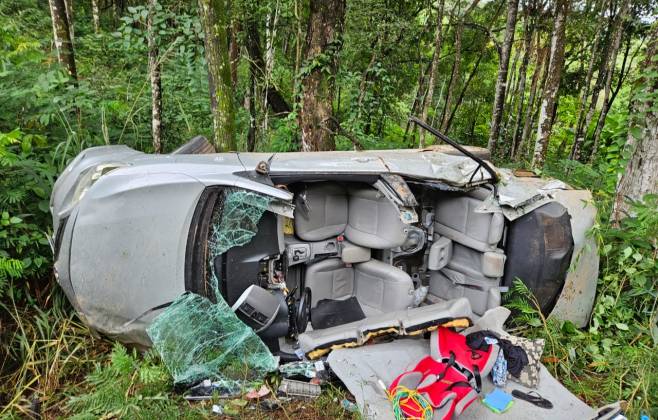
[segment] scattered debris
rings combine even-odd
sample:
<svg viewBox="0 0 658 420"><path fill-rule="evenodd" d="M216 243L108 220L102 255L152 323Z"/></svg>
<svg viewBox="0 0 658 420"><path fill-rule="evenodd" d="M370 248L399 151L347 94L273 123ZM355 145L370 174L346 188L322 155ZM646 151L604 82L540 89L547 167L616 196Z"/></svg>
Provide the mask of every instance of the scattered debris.
<svg viewBox="0 0 658 420"><path fill-rule="evenodd" d="M296 376L303 376L310 379L316 377L316 370L314 362L310 361L297 361L284 364L279 366L278 370L284 377L288 378Z"/></svg>
<svg viewBox="0 0 658 420"><path fill-rule="evenodd" d="M212 407L212 413L219 415L225 414L224 413L222 406L214 404Z"/></svg>
<svg viewBox="0 0 658 420"><path fill-rule="evenodd" d="M353 402L347 399L343 399L341 402L341 405L346 411L354 413L354 412L358 412L358 406Z"/></svg>
<svg viewBox="0 0 658 420"><path fill-rule="evenodd" d="M283 379L278 389L278 392L286 396L292 397L314 399L318 397L321 393L321 389L320 385L310 383L301 381L297 381L288 379Z"/></svg>
<svg viewBox="0 0 658 420"><path fill-rule="evenodd" d="M264 397L270 393L270 388L266 385L262 385L258 390L254 389L250 390L246 395L245 393L245 398L250 399L259 399Z"/></svg>
<svg viewBox="0 0 658 420"><path fill-rule="evenodd" d="M262 410L267 411L273 411L277 410L281 408L281 405L282 399L266 399L259 401L259 406Z"/></svg>
<svg viewBox="0 0 658 420"><path fill-rule="evenodd" d="M206 379L198 384L190 388L184 398L189 401L194 401L209 400L214 395L220 398L232 398L240 395L240 391L233 388L232 384L221 381L212 382L210 379Z"/></svg>

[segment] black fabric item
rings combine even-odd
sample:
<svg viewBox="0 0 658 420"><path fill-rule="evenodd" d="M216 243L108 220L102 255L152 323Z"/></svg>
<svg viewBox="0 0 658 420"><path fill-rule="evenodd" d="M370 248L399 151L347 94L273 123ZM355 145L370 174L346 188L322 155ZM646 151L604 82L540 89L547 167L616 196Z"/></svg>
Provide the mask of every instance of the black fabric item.
<svg viewBox="0 0 658 420"><path fill-rule="evenodd" d="M529 364L529 360L525 351L519 346L513 345L510 341L500 338L499 343L503 351L504 357L507 362L507 369L509 373L518 378L523 368Z"/></svg>
<svg viewBox="0 0 658 420"><path fill-rule="evenodd" d="M311 324L314 329L323 329L358 321L364 319L365 315L356 297L351 297L345 300L340 300L324 299L319 301L316 307L311 309Z"/></svg>
<svg viewBox="0 0 658 420"><path fill-rule="evenodd" d="M486 337L493 338L499 341L499 336L495 333L491 331L487 330L483 330L468 334L466 337L466 343L471 349L481 351L488 351L490 345L486 343L485 339Z"/></svg>
<svg viewBox="0 0 658 420"><path fill-rule="evenodd" d="M513 376L518 378L523 368L528 365L529 360L525 351L522 347L514 345L508 340L499 338L499 335L489 330L483 330L468 334L466 337L466 342L469 347L474 350L487 351L489 347L485 340L487 337L496 339L502 349L505 358L507 362L507 369Z"/></svg>

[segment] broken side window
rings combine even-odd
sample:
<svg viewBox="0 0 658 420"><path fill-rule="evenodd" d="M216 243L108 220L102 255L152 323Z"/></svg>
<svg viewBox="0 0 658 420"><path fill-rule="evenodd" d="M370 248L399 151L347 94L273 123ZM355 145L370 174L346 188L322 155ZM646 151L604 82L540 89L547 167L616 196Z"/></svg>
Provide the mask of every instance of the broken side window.
<svg viewBox="0 0 658 420"><path fill-rule="evenodd" d="M220 382L224 388L235 390L247 386L250 382L263 377L266 373L277 369L278 361L252 329L239 320L221 294L221 280L211 267L215 258L233 247L245 245L256 235L258 222L268 208L272 198L242 189L225 189L219 202L214 211L208 241L209 281L215 304L206 297L191 293L183 294L155 319L147 331L155 347L174 379L174 384L190 384L206 379Z"/></svg>

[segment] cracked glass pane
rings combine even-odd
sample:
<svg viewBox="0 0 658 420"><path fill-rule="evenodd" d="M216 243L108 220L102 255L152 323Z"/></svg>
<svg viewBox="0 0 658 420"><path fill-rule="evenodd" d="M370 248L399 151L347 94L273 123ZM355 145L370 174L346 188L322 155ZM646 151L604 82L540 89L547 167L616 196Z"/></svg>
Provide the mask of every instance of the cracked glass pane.
<svg viewBox="0 0 658 420"><path fill-rule="evenodd" d="M220 293L220 280L215 274L211 263L215 258L231 248L249 243L256 233L259 220L268 208L271 198L242 189L227 189L222 192L222 198L216 206L212 218L212 224L208 240L209 279L216 303L205 297L192 293L185 293L177 299L155 319L147 331L156 349L173 377L175 384L191 384L207 378L219 382L227 389L237 389L249 386L250 382L262 378L266 373L277 369L278 361L252 329L240 321Z"/></svg>

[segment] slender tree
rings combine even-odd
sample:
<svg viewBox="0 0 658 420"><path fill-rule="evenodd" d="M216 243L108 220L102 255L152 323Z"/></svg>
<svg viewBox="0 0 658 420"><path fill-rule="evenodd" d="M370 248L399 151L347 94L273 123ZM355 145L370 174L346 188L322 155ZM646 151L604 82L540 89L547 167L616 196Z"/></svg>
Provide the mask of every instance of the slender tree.
<svg viewBox="0 0 658 420"><path fill-rule="evenodd" d="M629 115L629 130L627 140L627 147L630 152L630 157L617 185L611 218L614 222L618 222L629 214L629 201L641 201L646 194L658 194L658 111L656 107L658 100L658 78L654 76L658 71L658 24L654 23L647 46L645 59L642 69L644 76L639 79L636 93L631 105L631 111Z"/></svg>
<svg viewBox="0 0 658 420"><path fill-rule="evenodd" d="M72 43L75 43L74 28L74 18L73 20L74 13L73 0L64 0L65 11L67 19L68 25L69 35Z"/></svg>
<svg viewBox="0 0 658 420"><path fill-rule="evenodd" d="M434 51L427 84L427 90L422 101L421 114L421 120L426 121L427 119L429 107L432 101L436 80L438 75L438 71L442 42L443 20L445 0L439 0L434 40ZM419 147L421 148L425 146L425 131L421 129L419 137Z"/></svg>
<svg viewBox="0 0 658 420"><path fill-rule="evenodd" d="M77 71L76 67L74 49L66 11L66 6L64 0L49 0L49 4L51 15L53 30L53 37L59 63L66 68L69 75L75 80L77 80Z"/></svg>
<svg viewBox="0 0 658 420"><path fill-rule="evenodd" d="M94 30L96 34L100 33L100 17L99 0L91 0L92 10L92 14Z"/></svg>
<svg viewBox="0 0 658 420"><path fill-rule="evenodd" d="M152 144L155 153L160 153L162 148L162 99L161 76L161 69L159 59L159 50L157 40L157 28L155 28L154 20L156 12L156 8L157 0L149 0L148 6L147 27L148 54L149 62L149 75L151 88L152 108L152 122L151 126L152 132Z"/></svg>
<svg viewBox="0 0 658 420"><path fill-rule="evenodd" d="M299 125L301 129L302 151L335 150L335 144L333 135L335 122L333 115L333 101L335 93L335 76L338 64L338 55L341 46L346 4L344 0L310 0L310 12L306 36L304 74L301 84L301 104L299 116Z"/></svg>
<svg viewBox="0 0 658 420"><path fill-rule="evenodd" d="M207 65L213 118L213 137L216 148L221 151L236 150L234 119L233 95L231 79L231 69L228 48L229 44L228 35L228 24L229 26L227 0L199 0L199 8L205 35L205 53Z"/></svg>
<svg viewBox="0 0 658 420"><path fill-rule="evenodd" d="M510 54L514 40L514 35L515 31L518 7L518 0L508 0L507 5L507 14L505 36L501 50L495 91L490 134L488 142L488 150L494 155L500 132L500 125L502 118L504 102L506 92Z"/></svg>
<svg viewBox="0 0 658 420"><path fill-rule="evenodd" d="M526 74L532 53L533 47L534 23L532 18L529 5L526 5L524 19L524 53L519 72L519 80L516 92L518 99L518 103L514 120L514 128L512 132L510 148L509 149L509 156L512 157L516 155L516 149L518 146L517 140L520 134L522 127L521 122L525 104L525 88L527 75Z"/></svg>
<svg viewBox="0 0 658 420"><path fill-rule="evenodd" d="M600 138L607 115L611 105L610 97L612 82L612 78L616 65L618 54L625 25L629 3L627 0L623 0L616 18L611 36L612 40L609 56L609 61L606 67L606 73L604 87L604 94L602 106L593 136L593 142L592 151L590 157L590 162L592 162L597 154Z"/></svg>
<svg viewBox="0 0 658 420"><path fill-rule="evenodd" d="M266 63L263 56L260 41L260 35L257 22L253 13L249 13L249 15L244 22L243 26L245 30L246 40L246 48L250 63L250 71L255 79L255 83L265 86L263 96L267 95L267 100L263 102L272 109L276 115L286 115L291 112L291 108L281 92L277 88L274 84L265 82L266 72Z"/></svg>
<svg viewBox="0 0 658 420"><path fill-rule="evenodd" d="M596 62L595 57L599 50L599 45L604 32L599 29L605 26L607 6L607 0L602 0L598 13L597 28L595 32L595 36L590 49L591 53L586 76L576 115L577 119L574 140L572 150L570 154L570 159L579 159L580 147L584 140L584 136L583 127L585 123L586 109L587 100L592 87L591 83L593 76Z"/></svg>
<svg viewBox="0 0 658 420"><path fill-rule="evenodd" d="M455 34L454 51L455 51L451 76L446 93L445 101L441 116L440 127L441 131L446 131L449 117L449 112L453 105L455 91L460 79L461 74L462 52L462 42L466 19L477 6L480 0L473 0L463 14L455 13L459 3L458 1L451 14L456 23L454 32Z"/></svg>
<svg viewBox="0 0 658 420"><path fill-rule="evenodd" d="M551 40L550 57L549 61L548 76L544 89L542 99L535 144L532 163L532 168L539 168L543 167L547 148L551 133L555 115L558 93L564 61L565 38L566 18L569 10L570 0L556 0L554 24Z"/></svg>

